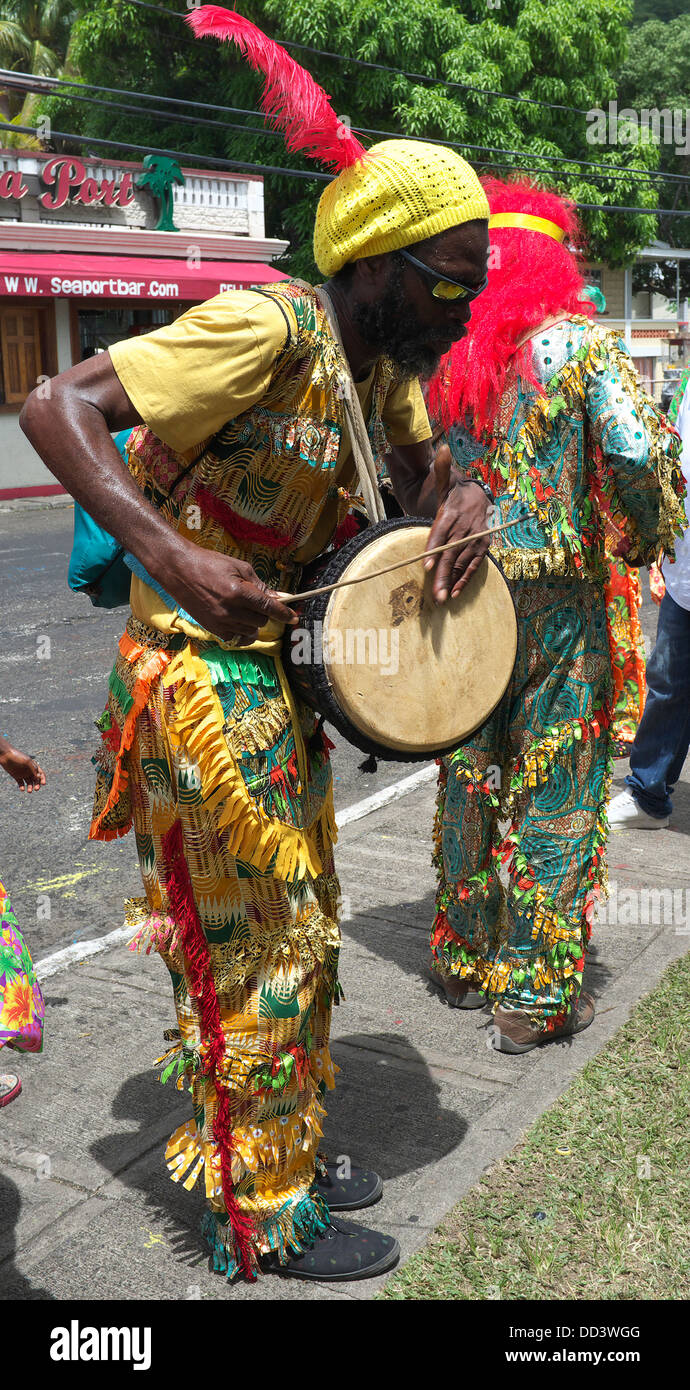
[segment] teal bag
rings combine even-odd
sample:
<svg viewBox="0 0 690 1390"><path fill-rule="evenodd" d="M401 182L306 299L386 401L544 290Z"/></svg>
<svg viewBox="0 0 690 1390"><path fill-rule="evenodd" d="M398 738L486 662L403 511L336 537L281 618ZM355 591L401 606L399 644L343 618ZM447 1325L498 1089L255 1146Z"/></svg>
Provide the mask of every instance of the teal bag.
<svg viewBox="0 0 690 1390"><path fill-rule="evenodd" d="M176 603L147 573L138 560L129 553L75 501L74 508L74 536L68 571L68 585L74 592L87 594L94 606L111 609L128 604L130 596L131 572L135 572L171 605ZM128 429L114 435L114 442L125 462L127 458L126 445L132 431ZM170 489L171 494L194 465L192 460L177 476ZM155 500L147 490L146 494L155 505ZM190 616L180 609L184 618Z"/></svg>
<svg viewBox="0 0 690 1390"><path fill-rule="evenodd" d="M74 508L74 536L68 571L68 585L74 592L87 594L94 606L111 609L129 603L131 573L125 562L125 549L75 501ZM124 430L115 435L114 441L122 457L126 459L126 446L131 430Z"/></svg>

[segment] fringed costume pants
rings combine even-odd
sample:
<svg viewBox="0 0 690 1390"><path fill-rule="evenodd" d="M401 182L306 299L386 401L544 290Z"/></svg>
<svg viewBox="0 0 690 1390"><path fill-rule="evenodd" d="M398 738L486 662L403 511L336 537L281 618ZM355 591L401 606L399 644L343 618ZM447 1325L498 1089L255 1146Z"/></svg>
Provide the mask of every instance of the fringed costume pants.
<svg viewBox="0 0 690 1390"><path fill-rule="evenodd" d="M103 743L93 836L124 833L132 819L147 899L128 905L139 949L157 949L170 972L180 1038L161 1062L163 1082L173 1077L192 1091L193 1115L170 1139L165 1153L173 1179L190 1189L202 1175L208 1206L202 1223L218 1270L254 1276L260 1253L298 1251L328 1223L327 1211L314 1183L324 1090L334 1085L328 1045L331 1009L338 996L338 884L333 872L332 843L335 835L328 744L310 711L294 704L279 663L269 656L183 642L176 651L151 629L131 619L111 678L108 707L102 721Z"/></svg>
<svg viewBox="0 0 690 1390"><path fill-rule="evenodd" d="M642 599L638 570L629 568L622 560L611 557L608 563L608 574L604 592L606 605L613 681L611 737L613 756L628 756L644 710L646 694L646 667L644 641L639 615Z"/></svg>
<svg viewBox="0 0 690 1390"><path fill-rule="evenodd" d="M518 618L518 656L511 686L487 725L441 764L435 831L435 857L439 881L431 944L438 972L464 979L507 1009L527 1011L536 1024L548 1030L563 1020L579 998L585 951L600 885L605 881L606 808L611 770L608 733L611 681L605 605L600 591L582 580L521 581L513 586Z"/></svg>

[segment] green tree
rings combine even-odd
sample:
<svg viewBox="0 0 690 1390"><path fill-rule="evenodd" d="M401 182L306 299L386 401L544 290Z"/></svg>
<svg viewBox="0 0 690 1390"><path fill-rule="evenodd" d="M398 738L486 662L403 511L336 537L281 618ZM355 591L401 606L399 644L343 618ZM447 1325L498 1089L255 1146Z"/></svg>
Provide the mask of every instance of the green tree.
<svg viewBox="0 0 690 1390"><path fill-rule="evenodd" d="M74 0L0 0L0 66L41 76L58 76L66 62L70 36L70 28L77 15ZM20 125L33 125L41 98L30 93L18 98L13 90L0 88L0 114L3 120L11 120ZM2 131L2 145L40 144L21 134L14 135Z"/></svg>
<svg viewBox="0 0 690 1390"><path fill-rule="evenodd" d="M618 77L618 105L635 111L668 112L670 117L659 119L659 144L660 168L669 175L690 178L690 16L686 14L667 23L655 19L634 30L630 37L629 51ZM674 302L676 298L676 264L670 260L658 264L651 262L635 266L634 289L655 290ZM661 217L658 223L658 236L672 246L688 246L690 238L690 218ZM690 213L690 185L673 182L666 185L668 205ZM690 294L690 265L681 261L681 298Z"/></svg>
<svg viewBox="0 0 690 1390"><path fill-rule="evenodd" d="M641 25L652 19L667 21L685 14L687 10L687 0L635 0L634 11L634 22Z"/></svg>
<svg viewBox="0 0 690 1390"><path fill-rule="evenodd" d="M629 166L656 169L659 150L589 142L587 113L617 96L614 74L623 62L633 0L417 0L385 8L376 0L245 0L239 8L275 38L343 55L344 61L290 48L331 95L336 109L372 142L379 131L460 142L482 148L462 150L479 169L505 176L515 164L585 204L657 207L656 184L638 179ZM194 38L177 18L109 0L76 0L81 13L74 31L74 56L84 81L256 110L262 83L229 45ZM308 171L315 166L286 153L280 135L265 132L259 117L208 112L221 126L184 126L166 117L135 116L73 103L62 97L49 103L56 128L189 152L190 162L196 152ZM316 179L295 180L278 175L266 178L267 230L290 241L289 269L308 276L313 273L310 245L314 206L324 184ZM624 263L657 233L654 217L593 211L584 214L592 254L613 264ZM557 163L560 156L603 165L603 169ZM484 94L478 88L555 107ZM425 81L387 70L392 68L423 76ZM358 67L355 58L382 66Z"/></svg>

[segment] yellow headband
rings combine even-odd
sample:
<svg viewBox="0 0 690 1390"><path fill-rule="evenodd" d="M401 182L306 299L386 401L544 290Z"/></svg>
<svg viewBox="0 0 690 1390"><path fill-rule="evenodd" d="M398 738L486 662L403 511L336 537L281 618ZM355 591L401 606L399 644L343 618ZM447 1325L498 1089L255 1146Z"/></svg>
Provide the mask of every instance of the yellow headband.
<svg viewBox="0 0 690 1390"><path fill-rule="evenodd" d="M543 233L562 243L565 239L566 233L561 227L549 220L526 213L498 213L489 217L489 230L496 228L523 228Z"/></svg>

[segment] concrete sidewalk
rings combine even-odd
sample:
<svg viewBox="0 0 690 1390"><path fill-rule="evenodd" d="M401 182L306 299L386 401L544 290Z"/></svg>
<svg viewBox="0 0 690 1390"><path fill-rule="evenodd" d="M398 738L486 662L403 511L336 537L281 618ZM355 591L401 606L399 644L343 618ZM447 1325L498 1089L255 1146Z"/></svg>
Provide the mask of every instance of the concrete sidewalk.
<svg viewBox="0 0 690 1390"><path fill-rule="evenodd" d="M434 790L429 784L341 830L338 861L347 906L341 976L346 999L334 1015L334 1057L342 1072L332 1097L325 1138L331 1157L344 1154L375 1167L386 1181L381 1204L358 1217L397 1236L407 1258L489 1165L501 1158L624 1021L636 1000L653 988L667 964L690 949L689 924L634 922L634 892L644 887L683 890L683 902L690 900L690 786L687 779L678 789L673 830L619 834L610 841L609 866L625 925L612 921L596 928L585 979L599 1006L594 1026L572 1042L555 1043L522 1057L499 1056L488 1047L488 1013L450 1011L424 978L434 882L429 860ZM2 1065L19 1069L25 1086L21 1097L0 1113L0 1299L65 1299L370 1300L383 1280L328 1286L267 1276L256 1284L230 1286L211 1270L198 1225L203 1206L202 1182L189 1194L169 1179L163 1158L164 1141L189 1113L189 1096L157 1082L150 1063L165 1050L161 1032L175 1023L167 973L157 957L139 957L120 945L81 964L74 963L46 980L46 1051L39 1059L5 1054Z"/></svg>

